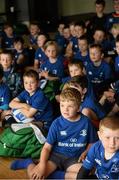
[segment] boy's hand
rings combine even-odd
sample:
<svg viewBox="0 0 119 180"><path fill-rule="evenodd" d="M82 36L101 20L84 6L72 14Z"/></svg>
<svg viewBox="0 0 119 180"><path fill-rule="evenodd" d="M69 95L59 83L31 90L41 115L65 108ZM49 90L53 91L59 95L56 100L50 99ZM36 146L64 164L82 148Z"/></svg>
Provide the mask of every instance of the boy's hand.
<svg viewBox="0 0 119 180"><path fill-rule="evenodd" d="M86 157L87 153L87 151L84 151L79 158L78 162L80 162L80 163L84 161Z"/></svg>
<svg viewBox="0 0 119 180"><path fill-rule="evenodd" d="M46 167L45 164L41 163L43 164L40 164L36 165L32 172L31 177L33 180L39 180L37 179L43 180L45 177L45 171Z"/></svg>
<svg viewBox="0 0 119 180"><path fill-rule="evenodd" d="M48 77L49 71L45 70L47 71L43 71L40 73L41 77L43 77L47 79Z"/></svg>
<svg viewBox="0 0 119 180"><path fill-rule="evenodd" d="M108 101L113 102L115 101L114 97L115 93L112 91L106 91L105 90L104 95Z"/></svg>

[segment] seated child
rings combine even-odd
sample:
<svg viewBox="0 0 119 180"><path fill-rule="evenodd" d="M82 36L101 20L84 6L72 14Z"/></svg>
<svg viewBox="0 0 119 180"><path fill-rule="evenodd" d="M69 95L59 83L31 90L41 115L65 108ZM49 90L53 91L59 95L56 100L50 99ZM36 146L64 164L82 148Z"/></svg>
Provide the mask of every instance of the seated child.
<svg viewBox="0 0 119 180"><path fill-rule="evenodd" d="M96 168L95 174L98 179L119 179L119 116L108 116L101 120L100 123L98 134L100 140L94 144L93 145L90 149L85 160L84 161L82 166L77 176L77 179L90 179L89 173L90 173L92 168Z"/></svg>
<svg viewBox="0 0 119 180"><path fill-rule="evenodd" d="M79 49L74 56L74 59L78 59L78 60L83 62L84 66L86 67L89 62L90 62L89 51L89 46L87 38L84 34L83 36L81 36L78 40L78 45Z"/></svg>
<svg viewBox="0 0 119 180"><path fill-rule="evenodd" d="M40 179L48 177L48 175L55 171L58 167L61 171L62 170L66 171L65 176L66 180L71 178L75 179L77 177L75 176L70 176L70 172L74 172L76 173L80 170L80 165L79 161L81 162L85 157L90 146L97 140L97 136L93 127L90 121L87 117L80 113L80 109L79 111L81 101L81 97L79 91L73 88L68 88L70 89L63 90L60 96L60 104L61 116L56 119L55 119L50 128L49 131L46 142L42 150L39 163L36 165L31 161L23 160L25 161L29 178L34 179ZM18 165L19 161L13 163L11 168L14 169L18 169L23 167L13 167ZM23 163L19 166L24 166Z"/></svg>
<svg viewBox="0 0 119 180"><path fill-rule="evenodd" d="M4 73L3 71L3 82L5 82L8 86L10 90L11 94L11 95L13 98L17 96L22 90L23 88L22 83L21 76L16 70L13 65L13 59L14 59L12 54L11 51L7 50L5 50L1 53L0 58L0 64L2 65Z"/></svg>
<svg viewBox="0 0 119 180"><path fill-rule="evenodd" d="M14 41L14 49L13 53L15 58L14 59L14 65L19 71L23 71L23 70L28 64L29 54L27 49L25 48L24 47L24 41L22 37L16 37Z"/></svg>
<svg viewBox="0 0 119 180"><path fill-rule="evenodd" d="M47 131L52 122L53 117L52 108L52 107L49 101L45 96L43 92L39 89L39 77L37 72L31 69L31 70L26 71L23 76L23 81L25 90L21 92L18 96L11 101L9 105L12 110L13 110L13 114L17 122L26 122L26 123L34 120L35 121L41 122L42 126L44 126L44 127Z"/></svg>
<svg viewBox="0 0 119 180"><path fill-rule="evenodd" d="M64 78L64 58L58 54L58 49L57 45L55 41L50 41L46 42L46 43L44 47L45 52L48 58L47 58L43 64L41 64L40 69L41 72L39 73L40 77L42 77L49 80L58 80L56 79L60 80L63 76Z"/></svg>
<svg viewBox="0 0 119 180"><path fill-rule="evenodd" d="M3 32L1 38L2 36L2 48L8 49L12 49L13 51L13 43L16 36L14 33L13 26L11 24L7 23L5 23L3 27Z"/></svg>
<svg viewBox="0 0 119 180"><path fill-rule="evenodd" d="M5 116L7 111L9 108L9 103L11 99L10 92L10 91L7 85L3 82L2 77L3 79L3 69L1 65L0 66L0 128L2 126L2 122Z"/></svg>
<svg viewBox="0 0 119 180"><path fill-rule="evenodd" d="M93 44L89 47L89 51L90 57L91 62L87 64L86 69L87 79L88 77L89 82L91 87L93 87L94 92L97 98L101 97L100 96L107 87L108 85L111 81L113 77L112 71L110 65L104 61L103 56L102 46L98 44Z"/></svg>
<svg viewBox="0 0 119 180"><path fill-rule="evenodd" d="M39 34L41 30L39 26L39 23L35 21L31 21L33 22L30 22L29 31L29 35L28 36L24 35L23 38L25 43L25 47L27 47L31 49L34 48L32 49L37 49L37 40L38 34Z"/></svg>
<svg viewBox="0 0 119 180"><path fill-rule="evenodd" d="M40 33L37 38L38 49L36 50L35 55L34 63L34 67L37 71L39 69L41 64L45 61L47 57L44 51L44 45L47 40L47 36L45 34L41 33Z"/></svg>
<svg viewBox="0 0 119 180"><path fill-rule="evenodd" d="M86 77L87 76L75 76L73 77L72 77L68 84L65 84L64 88L68 88L66 87L69 86L73 88L75 88L80 92L82 101L80 107L80 111L90 119L95 127L98 129L99 123L100 120L105 117L105 112L102 107L98 102L98 100L97 102L93 93L93 90L89 89L88 85L88 81Z"/></svg>
<svg viewBox="0 0 119 180"><path fill-rule="evenodd" d="M65 84L65 83L69 82L72 78L72 77L76 76L80 75L78 76L83 76L85 74L85 70L82 62L77 60L72 60L72 61L68 63L68 68L69 76L62 78L62 82L60 86L59 90L56 96L55 97L58 103L59 101L59 91L61 91L63 87Z"/></svg>

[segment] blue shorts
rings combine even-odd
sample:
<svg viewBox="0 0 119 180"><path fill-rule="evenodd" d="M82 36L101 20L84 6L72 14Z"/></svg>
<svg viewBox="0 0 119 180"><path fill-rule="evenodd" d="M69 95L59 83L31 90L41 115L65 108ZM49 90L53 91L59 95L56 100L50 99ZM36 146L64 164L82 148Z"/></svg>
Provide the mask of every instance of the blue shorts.
<svg viewBox="0 0 119 180"><path fill-rule="evenodd" d="M49 160L53 162L57 167L58 168L61 170L65 171L67 168L74 164L78 163L78 159L80 158L68 157L67 157L61 154L53 152L50 157Z"/></svg>

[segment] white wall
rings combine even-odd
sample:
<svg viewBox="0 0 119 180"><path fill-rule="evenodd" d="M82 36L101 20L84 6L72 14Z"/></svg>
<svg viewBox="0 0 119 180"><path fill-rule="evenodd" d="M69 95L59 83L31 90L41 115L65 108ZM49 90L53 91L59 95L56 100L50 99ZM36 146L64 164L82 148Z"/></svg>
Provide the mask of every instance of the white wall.
<svg viewBox="0 0 119 180"><path fill-rule="evenodd" d="M59 15L62 16L74 15L79 14L93 12L95 12L95 0L58 0L59 8ZM106 5L105 12L107 13L113 11L113 0L104 0L106 1Z"/></svg>

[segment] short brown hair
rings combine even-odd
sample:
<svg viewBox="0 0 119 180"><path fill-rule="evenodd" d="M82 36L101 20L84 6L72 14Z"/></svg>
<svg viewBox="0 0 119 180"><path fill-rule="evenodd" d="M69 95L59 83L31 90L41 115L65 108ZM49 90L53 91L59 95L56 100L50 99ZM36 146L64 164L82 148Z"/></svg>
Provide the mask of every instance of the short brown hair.
<svg viewBox="0 0 119 180"><path fill-rule="evenodd" d="M26 73L23 74L23 78L26 77L31 77L35 79L37 80L35 81L39 81L39 74L34 70L32 69L30 69L24 72Z"/></svg>
<svg viewBox="0 0 119 180"><path fill-rule="evenodd" d="M74 65L83 71L84 67L83 62L79 60L75 59L71 61L68 63L68 68Z"/></svg>
<svg viewBox="0 0 119 180"><path fill-rule="evenodd" d="M112 130L116 130L119 129L119 116L115 115L111 116L108 116L101 120L99 126L99 130L103 127L104 127L108 128Z"/></svg>
<svg viewBox="0 0 119 180"><path fill-rule="evenodd" d="M72 101L76 102L76 103L79 107L81 103L81 95L79 91L77 89L73 88L67 88L63 90L62 91L60 95L60 98L62 101L65 100L63 101L68 100Z"/></svg>

